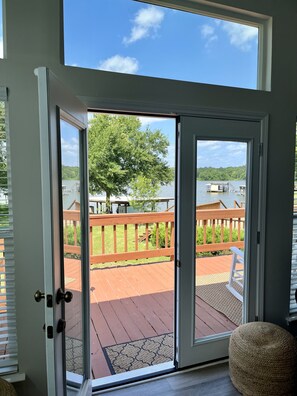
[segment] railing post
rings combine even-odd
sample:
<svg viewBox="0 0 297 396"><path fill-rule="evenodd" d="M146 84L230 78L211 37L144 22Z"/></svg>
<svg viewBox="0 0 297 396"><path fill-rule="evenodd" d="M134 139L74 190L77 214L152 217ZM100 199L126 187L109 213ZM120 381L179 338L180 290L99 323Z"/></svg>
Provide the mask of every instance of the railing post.
<svg viewBox="0 0 297 396"><path fill-rule="evenodd" d="M90 256L93 255L93 228L91 224L90 227L89 241L90 251Z"/></svg>
<svg viewBox="0 0 297 396"><path fill-rule="evenodd" d="M105 252L105 227L103 224L101 227L101 251L103 255Z"/></svg>
<svg viewBox="0 0 297 396"><path fill-rule="evenodd" d="M173 248L175 243L174 234L174 222L169 223L171 224L171 230L170 243L170 247ZM174 259L174 255L171 255L170 258L171 261L175 260Z"/></svg>

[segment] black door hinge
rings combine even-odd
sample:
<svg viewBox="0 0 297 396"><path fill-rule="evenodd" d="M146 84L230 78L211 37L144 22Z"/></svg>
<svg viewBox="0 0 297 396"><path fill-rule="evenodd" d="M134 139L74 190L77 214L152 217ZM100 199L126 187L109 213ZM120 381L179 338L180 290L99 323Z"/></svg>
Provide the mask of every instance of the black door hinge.
<svg viewBox="0 0 297 396"><path fill-rule="evenodd" d="M260 231L258 231L257 234L257 244L260 244Z"/></svg>
<svg viewBox="0 0 297 396"><path fill-rule="evenodd" d="M47 306L48 308L52 308L53 306L53 296L51 294L47 294L46 298L47 302Z"/></svg>
<svg viewBox="0 0 297 396"><path fill-rule="evenodd" d="M49 339L53 339L53 326L47 326L47 338Z"/></svg>

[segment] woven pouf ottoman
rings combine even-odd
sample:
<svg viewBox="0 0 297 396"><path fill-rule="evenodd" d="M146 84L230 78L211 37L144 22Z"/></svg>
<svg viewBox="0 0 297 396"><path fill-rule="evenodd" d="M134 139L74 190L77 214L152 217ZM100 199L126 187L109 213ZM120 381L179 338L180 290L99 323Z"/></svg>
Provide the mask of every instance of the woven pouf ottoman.
<svg viewBox="0 0 297 396"><path fill-rule="evenodd" d="M229 347L229 368L231 381L238 391L247 396L266 396L297 395L296 389L297 359L297 348L295 339L290 333L278 326L270 323L262 322L252 322L238 327L231 335Z"/></svg>
<svg viewBox="0 0 297 396"><path fill-rule="evenodd" d="M8 382L1 378L0 379L0 396L17 396L17 394L12 384Z"/></svg>

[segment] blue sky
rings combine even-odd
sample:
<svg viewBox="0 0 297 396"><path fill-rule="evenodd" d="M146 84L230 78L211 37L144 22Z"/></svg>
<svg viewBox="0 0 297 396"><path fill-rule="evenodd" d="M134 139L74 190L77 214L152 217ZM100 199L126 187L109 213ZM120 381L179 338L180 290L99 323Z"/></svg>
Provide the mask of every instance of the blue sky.
<svg viewBox="0 0 297 396"><path fill-rule="evenodd" d="M252 27L189 13L154 6L131 0L64 0L65 64L74 66L181 80L256 89L257 72L258 29ZM233 166L242 165L245 161L245 155L239 153L243 151L238 149L238 154L219 158L217 154L222 153L222 144L209 142L200 153L200 166ZM169 163L173 164L175 126L173 121L163 121L151 119L149 123L152 129L160 129L170 138ZM143 126L147 125L148 120L144 120Z"/></svg>

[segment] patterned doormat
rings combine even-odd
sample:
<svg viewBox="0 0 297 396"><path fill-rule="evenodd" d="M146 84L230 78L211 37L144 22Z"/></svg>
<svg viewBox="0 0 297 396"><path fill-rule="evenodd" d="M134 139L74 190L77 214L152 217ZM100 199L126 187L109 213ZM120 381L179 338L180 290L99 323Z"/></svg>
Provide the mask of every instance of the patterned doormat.
<svg viewBox="0 0 297 396"><path fill-rule="evenodd" d="M223 314L232 322L238 326L242 323L242 304L226 287L226 282L221 283L216 283L205 285L200 285L196 287L196 294L203 300L212 307L219 312Z"/></svg>
<svg viewBox="0 0 297 396"><path fill-rule="evenodd" d="M68 337L66 335L65 339L66 345L66 370L73 373L79 374L83 375L83 346L82 341L74 338Z"/></svg>
<svg viewBox="0 0 297 396"><path fill-rule="evenodd" d="M103 348L103 351L112 374L117 374L158 364L171 361L173 360L173 334L171 333L159 336L151 337L146 339L142 339L137 341L110 346Z"/></svg>

